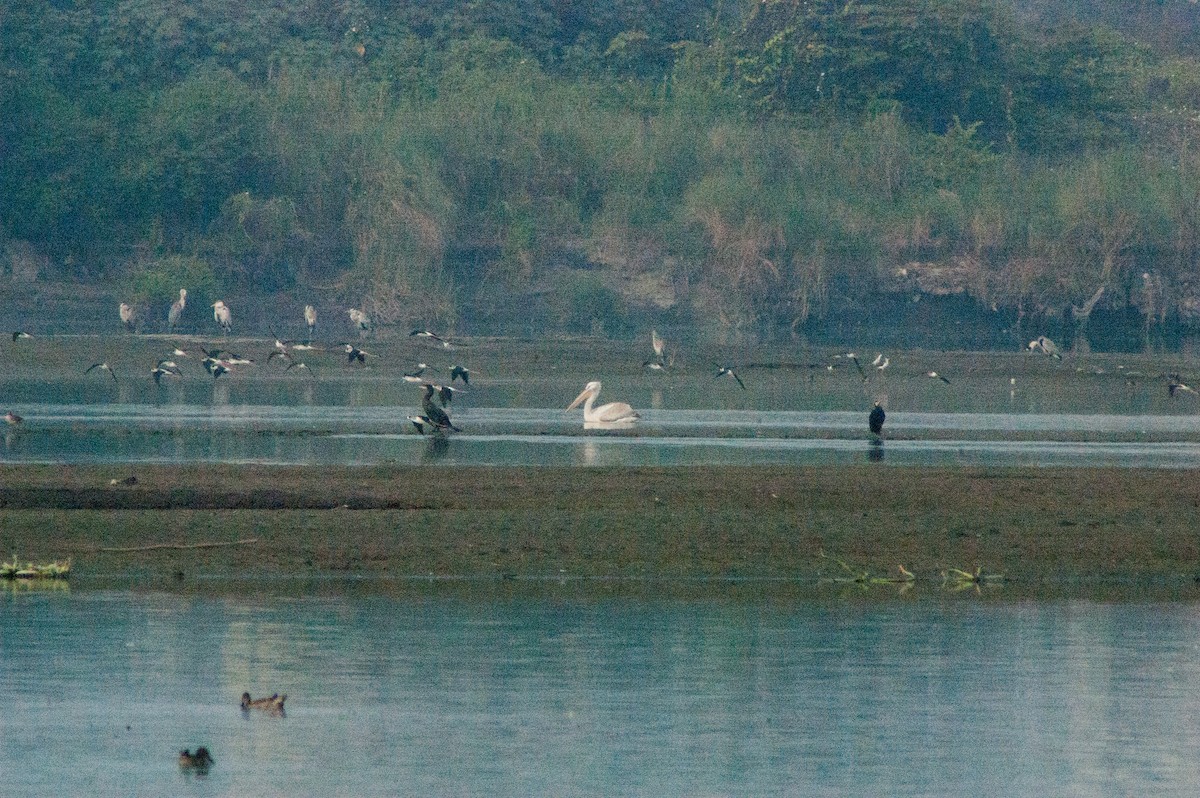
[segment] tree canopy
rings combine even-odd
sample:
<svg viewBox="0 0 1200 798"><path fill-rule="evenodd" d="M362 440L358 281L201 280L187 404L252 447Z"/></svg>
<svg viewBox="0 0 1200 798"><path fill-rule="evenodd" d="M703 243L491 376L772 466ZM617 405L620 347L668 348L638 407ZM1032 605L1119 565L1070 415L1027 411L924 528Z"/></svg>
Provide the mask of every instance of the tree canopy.
<svg viewBox="0 0 1200 798"><path fill-rule="evenodd" d="M501 313L507 296L550 327L588 330L601 315L610 328L631 312L667 313L684 323L790 330L886 292L960 293L987 307L1054 316L1106 286L1102 307L1145 309L1147 279L1162 287L1155 315L1189 322L1193 298L1200 309L1197 155L1200 9L1186 0L1063 4L1040 0L624 0L591 1L130 0L105 5L75 0L1 1L0 19L0 251L35 250L45 257L47 276L110 282L144 294L175 293L175 275L209 285L285 291L318 284L367 303L383 321L441 321Z"/></svg>

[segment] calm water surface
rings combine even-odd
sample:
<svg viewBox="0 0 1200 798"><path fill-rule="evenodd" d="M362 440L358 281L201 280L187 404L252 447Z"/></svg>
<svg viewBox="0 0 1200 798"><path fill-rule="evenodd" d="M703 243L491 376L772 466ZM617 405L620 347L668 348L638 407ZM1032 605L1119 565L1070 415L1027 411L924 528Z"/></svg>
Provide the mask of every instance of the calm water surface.
<svg viewBox="0 0 1200 798"><path fill-rule="evenodd" d="M1200 399L1194 394L1167 395L1165 371L1197 372L1200 365L1182 357L1071 355L1060 361L1014 353L893 352L888 370L878 371L863 357L863 377L843 354L786 349L691 352L691 363L657 374L640 369L641 354L628 342L576 341L478 341L449 352L399 340L373 342L373 368L351 367L336 346L308 354L309 371L289 373L264 355L271 342L245 339L215 344L247 351L259 361L217 381L204 374L195 357L179 358L185 375L156 386L148 368L167 351L168 339L102 336L35 339L10 347L0 365L0 410L15 409L26 423L3 431L0 462L135 463L237 462L324 465L390 463L533 465L839 464L874 460L897 465L1080 465L1179 468L1200 468ZM450 361L472 368L472 384L455 399L450 412L463 432L438 443L419 436L405 417L418 412L421 389L402 380L403 371L428 359L431 378L447 379ZM627 400L643 415L640 424L621 432L584 430L580 413L563 410L587 380L603 377L601 401ZM884 399L888 412L883 445L875 445L866 429L866 414L875 399ZM744 362L745 391L730 379L717 380L706 360ZM119 380L81 365L101 358L111 362ZM950 385L924 375L932 366L954 378ZM201 341L184 343L195 353Z"/></svg>
<svg viewBox="0 0 1200 798"><path fill-rule="evenodd" d="M281 796L377 795L752 796L777 795L1195 795L1200 779L1200 608L1191 603L1007 602L968 594L866 601L829 596L729 601L720 598L629 599L550 585L534 594L442 590L435 585L400 596L343 591L328 596L239 598L102 590L0 596L0 705L5 706L0 758L5 794ZM243 716L236 704L242 691L288 693L287 717ZM179 772L177 750L203 744L212 749L217 763L204 778Z"/></svg>

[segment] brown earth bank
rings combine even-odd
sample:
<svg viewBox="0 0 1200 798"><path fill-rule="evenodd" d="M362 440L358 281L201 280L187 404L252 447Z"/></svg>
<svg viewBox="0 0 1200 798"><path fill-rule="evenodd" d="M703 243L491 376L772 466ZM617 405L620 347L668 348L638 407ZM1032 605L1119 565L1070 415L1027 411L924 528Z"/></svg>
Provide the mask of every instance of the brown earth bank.
<svg viewBox="0 0 1200 798"><path fill-rule="evenodd" d="M373 576L484 579L614 579L671 583L695 580L867 581L896 575L902 565L920 582L943 581L943 571L1003 575L1012 585L1155 581L1192 585L1200 574L1200 488L1196 472L1128 469L918 468L866 464L834 467L506 468L187 466L0 466L0 556L35 562L72 558L73 579L109 577L156 579ZM133 475L137 484L111 483Z"/></svg>

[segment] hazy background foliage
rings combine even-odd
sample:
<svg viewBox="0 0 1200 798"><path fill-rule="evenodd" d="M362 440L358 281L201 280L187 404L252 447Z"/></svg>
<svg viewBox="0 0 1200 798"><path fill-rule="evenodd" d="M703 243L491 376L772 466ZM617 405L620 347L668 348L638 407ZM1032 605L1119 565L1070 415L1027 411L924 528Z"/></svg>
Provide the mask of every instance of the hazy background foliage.
<svg viewBox="0 0 1200 798"><path fill-rule="evenodd" d="M649 320L720 334L787 335L909 299L956 297L1004 320L1086 324L1086 312L1144 327L1200 325L1200 166L1195 146L1200 117L1200 8L1188 0L1097 0L1068 4L1043 0L693 0L519 1L124 0L109 4L0 0L0 251L15 274L14 253L37 253L41 277L105 283L143 303L169 303L183 286L207 298L228 291L316 293L368 309L380 322L488 331L626 334Z"/></svg>

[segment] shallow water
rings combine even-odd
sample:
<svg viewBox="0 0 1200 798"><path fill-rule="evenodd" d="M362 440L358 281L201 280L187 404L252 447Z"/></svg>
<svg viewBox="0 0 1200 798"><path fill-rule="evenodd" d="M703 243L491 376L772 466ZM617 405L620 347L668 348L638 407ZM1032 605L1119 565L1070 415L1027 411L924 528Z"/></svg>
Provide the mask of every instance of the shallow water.
<svg viewBox="0 0 1200 798"><path fill-rule="evenodd" d="M308 372L288 372L263 354L271 342L245 339L217 344L251 352L258 361L216 381L204 374L195 357L179 358L184 374L155 385L148 368L175 341L147 336L43 337L8 345L0 362L0 406L24 415L25 423L5 430L0 462L129 463L235 462L328 465L332 464L559 465L832 464L877 461L898 465L1076 465L1179 468L1200 467L1200 396L1167 394L1165 370L1200 369L1181 355L1169 363L1152 356L1072 355L1061 361L1015 353L890 352L890 369L878 371L862 358L863 374L841 353L789 349L691 352L691 362L657 374L642 370L628 343L595 341L479 341L448 353L403 339L370 343L376 354L369 369L350 365L335 346L308 354ZM474 376L449 409L462 433L440 441L420 437L405 417L418 412L420 388L403 381L402 373L423 359L432 362L425 376L447 378L449 362L469 365ZM642 420L628 430L585 430L580 413L563 410L586 381L603 376L601 401L626 400L640 411ZM866 431L866 414L875 398L884 400L889 412L882 444ZM747 362L741 373L747 389L715 376L708 360ZM112 374L98 370L85 374L81 365L101 357L113 364ZM933 367L954 377L950 384L924 376ZM194 356L201 341L185 341Z"/></svg>
<svg viewBox="0 0 1200 798"><path fill-rule="evenodd" d="M883 442L863 433L863 413L842 411L646 410L640 423L629 429L590 431L565 411L530 408L453 408L454 420L464 431L444 439L423 437L404 419L418 408L399 406L328 407L240 405L41 404L27 411L25 423L4 435L0 462L133 463L227 462L326 465L400 464L638 466L644 465L853 463L872 459L900 465L1073 465L1178 468L1200 466L1200 417L981 413L891 413Z"/></svg>
<svg viewBox="0 0 1200 798"><path fill-rule="evenodd" d="M718 590L708 598L634 600L550 585L532 594L445 590L434 583L401 596L348 592L315 596L202 597L152 592L80 591L0 596L0 704L6 708L0 755L5 794L171 795L746 795L1193 795L1200 776L1198 608L1190 603L1006 602L968 594L866 602L829 596L725 601ZM243 716L236 704L241 692L287 692L287 717ZM179 748L209 746L217 763L205 777L182 773L174 762Z"/></svg>

